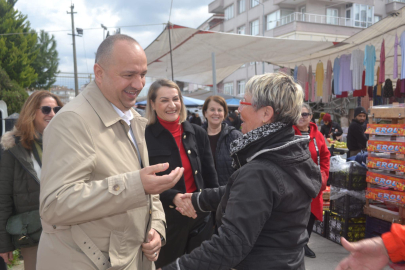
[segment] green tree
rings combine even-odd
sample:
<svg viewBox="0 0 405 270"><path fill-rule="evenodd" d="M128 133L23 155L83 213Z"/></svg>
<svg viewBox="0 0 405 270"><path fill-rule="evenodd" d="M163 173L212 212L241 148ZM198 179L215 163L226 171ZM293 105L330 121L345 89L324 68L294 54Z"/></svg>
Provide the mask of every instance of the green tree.
<svg viewBox="0 0 405 270"><path fill-rule="evenodd" d="M41 89L47 89L51 87L56 81L56 76L59 72L58 67L59 62L58 55L56 48L57 43L53 35L51 36L44 31L42 29L38 37L38 42L36 45L36 49L38 53L37 57L31 65L34 69L38 76L35 82L31 86L32 88Z"/></svg>
<svg viewBox="0 0 405 270"><path fill-rule="evenodd" d="M28 95L24 88L19 85L15 81L11 80L7 73L0 67L0 99L6 102L9 115L15 112L20 112L22 107L24 103L28 97Z"/></svg>
<svg viewBox="0 0 405 270"><path fill-rule="evenodd" d="M31 30L29 21L27 20L27 16L22 15L18 10L14 9L15 0L0 0L0 33L2 34L0 37L0 63L2 67L10 77L13 80L23 87L27 87L33 83L36 79L37 75L34 68L31 66L37 56L38 52L36 49L37 37L35 31Z"/></svg>

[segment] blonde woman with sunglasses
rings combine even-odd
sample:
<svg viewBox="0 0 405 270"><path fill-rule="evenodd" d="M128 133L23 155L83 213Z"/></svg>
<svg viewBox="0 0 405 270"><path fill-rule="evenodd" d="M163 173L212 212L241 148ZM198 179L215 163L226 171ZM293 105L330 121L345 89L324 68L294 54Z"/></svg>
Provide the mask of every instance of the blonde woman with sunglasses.
<svg viewBox="0 0 405 270"><path fill-rule="evenodd" d="M62 108L63 104L57 96L47 91L35 91L26 101L23 106L18 120L13 130L5 133L1 140L1 145L4 151L1 158L0 165L0 255L6 263L10 263L10 261L13 257L13 252L16 248L20 248L24 261L24 269L32 270L36 268L36 263L38 244L36 237L22 237L15 235L10 235L6 229L6 225L10 218L20 214L30 212L31 216L37 213L37 220L39 220L39 204L40 178L42 163L42 136L46 127L58 111ZM39 241L40 230L37 234Z"/></svg>

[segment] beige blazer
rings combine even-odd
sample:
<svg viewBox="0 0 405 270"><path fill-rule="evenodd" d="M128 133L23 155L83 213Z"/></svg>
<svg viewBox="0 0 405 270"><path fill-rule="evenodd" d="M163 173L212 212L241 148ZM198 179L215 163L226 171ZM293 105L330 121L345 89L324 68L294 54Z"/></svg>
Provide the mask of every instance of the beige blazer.
<svg viewBox="0 0 405 270"><path fill-rule="evenodd" d="M44 132L43 145L43 164L41 176L40 210L43 226L43 231L39 245L37 269L69 269L73 270L98 269L155 269L154 265L142 253L141 244L146 241L148 231L152 227L165 237L165 215L158 195L146 195L139 175L140 165L134 144L128 134L129 127L120 117L99 89L95 82L91 82L82 93L64 107L52 120ZM148 154L144 136L147 120L132 109L134 116L131 125L144 167L149 165Z"/></svg>

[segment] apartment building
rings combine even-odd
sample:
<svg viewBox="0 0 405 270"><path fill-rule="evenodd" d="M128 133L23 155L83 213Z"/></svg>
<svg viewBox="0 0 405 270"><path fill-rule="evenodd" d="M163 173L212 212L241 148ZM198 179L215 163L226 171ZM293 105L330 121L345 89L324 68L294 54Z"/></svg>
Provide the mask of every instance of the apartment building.
<svg viewBox="0 0 405 270"><path fill-rule="evenodd" d="M405 6L405 0L358 0L350 1L328 0L215 0L209 4L208 11L214 14L198 28L198 29L238 34L275 37L293 39L339 42L351 36L368 27ZM237 96L243 96L246 81L256 74L263 74L263 72L275 72L279 67L270 64L258 62L251 62L246 64L218 84L218 91L222 93ZM189 85L189 92L197 86Z"/></svg>

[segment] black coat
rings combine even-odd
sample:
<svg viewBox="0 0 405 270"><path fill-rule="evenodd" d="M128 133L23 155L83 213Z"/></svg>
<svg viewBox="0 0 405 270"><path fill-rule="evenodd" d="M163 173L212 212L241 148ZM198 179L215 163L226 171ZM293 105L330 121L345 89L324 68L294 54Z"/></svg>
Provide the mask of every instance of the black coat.
<svg viewBox="0 0 405 270"><path fill-rule="evenodd" d="M366 148L368 139L366 133L365 135L366 125L362 124L355 119L353 119L349 127L347 137L347 146L350 151L361 150Z"/></svg>
<svg viewBox="0 0 405 270"><path fill-rule="evenodd" d="M162 269L167 270L190 270L194 269L215 270L234 268L238 270L245 270L249 269L262 270L266 269L282 270L305 269L304 262L304 246L308 241L307 226L310 215L310 201L318 195L321 185L321 175L319 169L312 160L308 147L308 138L301 136L295 136L291 124L278 131L254 142L233 155L234 160L239 168L231 177L227 185L216 189L207 189L200 193L193 194L193 204L196 210L217 211L216 221L219 228L218 235L214 235L210 241L203 242L200 248L196 249L188 255L183 256L176 262Z"/></svg>
<svg viewBox="0 0 405 270"><path fill-rule="evenodd" d="M231 165L232 163L232 159L230 153L230 144L235 140L242 137L242 133L238 130L236 130L233 126L229 126L227 123L222 123L221 131L220 136L217 143L215 157L215 167L217 172L219 185L222 186L227 184L229 178L235 170ZM203 127L206 131L208 126L208 125L204 124Z"/></svg>
<svg viewBox="0 0 405 270"><path fill-rule="evenodd" d="M205 130L200 127L186 121L182 123L183 127L182 141L186 151L190 153L189 158L191 166L194 172L194 177L197 190L209 188L219 187L213 159L210 147L208 136ZM177 167L182 167L182 163L179 150L175 141L171 133L161 125L158 120L152 125L147 126L145 132L145 137L147 145L150 165L161 163L169 162L169 168L165 171L158 174L159 175L168 174ZM173 198L179 193L186 193L186 188L183 175L176 185L172 188L160 194L160 199L164 207L166 206L173 205Z"/></svg>
<svg viewBox="0 0 405 270"><path fill-rule="evenodd" d="M331 122L328 126L324 125L322 125L321 129L321 133L327 138L329 138L329 134L332 133L333 133L333 140L336 140L336 137L338 137L342 135L343 133L343 131L339 124L335 122ZM334 130L338 129L337 130L337 131Z"/></svg>
<svg viewBox="0 0 405 270"><path fill-rule="evenodd" d="M0 163L0 254L15 250L11 240L11 236L6 231L6 225L8 218L12 215L31 211L39 209L39 201L40 185L38 177L33 167L30 154L14 136L15 130L3 134L1 143L4 150Z"/></svg>

